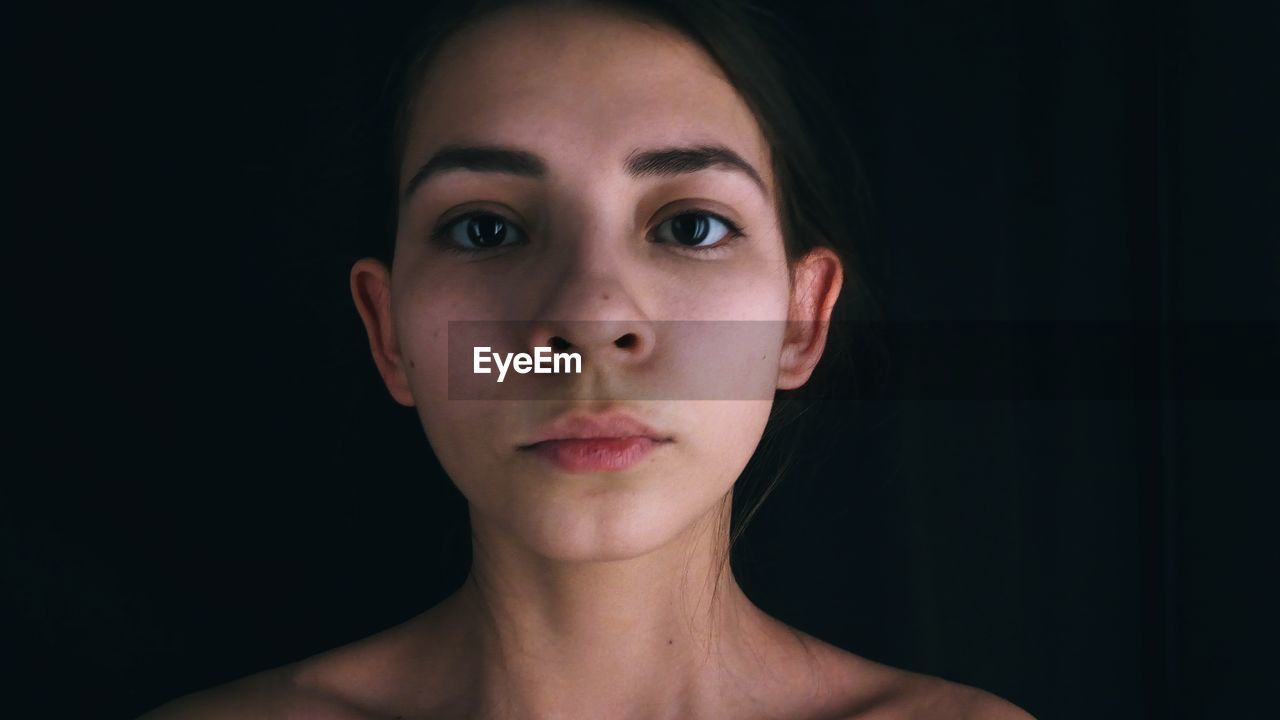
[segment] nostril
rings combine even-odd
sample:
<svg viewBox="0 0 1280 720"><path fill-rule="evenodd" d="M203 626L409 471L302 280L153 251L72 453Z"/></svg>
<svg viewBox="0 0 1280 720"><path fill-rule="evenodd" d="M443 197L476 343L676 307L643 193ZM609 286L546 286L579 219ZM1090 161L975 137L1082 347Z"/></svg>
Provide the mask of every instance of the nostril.
<svg viewBox="0 0 1280 720"><path fill-rule="evenodd" d="M616 340L615 345L620 348L625 349L633 347L637 341L635 334L631 333L627 333Z"/></svg>
<svg viewBox="0 0 1280 720"><path fill-rule="evenodd" d="M550 341L552 349L556 351L563 351L571 347L571 343L559 336L553 336Z"/></svg>

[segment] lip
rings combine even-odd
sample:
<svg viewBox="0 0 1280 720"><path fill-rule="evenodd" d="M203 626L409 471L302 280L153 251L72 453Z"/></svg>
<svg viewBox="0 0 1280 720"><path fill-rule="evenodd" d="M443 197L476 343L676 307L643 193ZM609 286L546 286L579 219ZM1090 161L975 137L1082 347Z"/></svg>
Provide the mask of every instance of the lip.
<svg viewBox="0 0 1280 720"><path fill-rule="evenodd" d="M669 435L662 433L628 414L620 412L609 412L599 414L573 413L561 416L538 432L520 446L524 448L548 441L638 437L658 441L667 441L671 439Z"/></svg>
<svg viewBox="0 0 1280 720"><path fill-rule="evenodd" d="M672 437L661 432L625 413L613 412L601 414L588 414L576 413L560 417L537 433L527 443L519 445L519 450L530 452L568 472L602 472L622 470L635 464L659 447L672 441Z"/></svg>

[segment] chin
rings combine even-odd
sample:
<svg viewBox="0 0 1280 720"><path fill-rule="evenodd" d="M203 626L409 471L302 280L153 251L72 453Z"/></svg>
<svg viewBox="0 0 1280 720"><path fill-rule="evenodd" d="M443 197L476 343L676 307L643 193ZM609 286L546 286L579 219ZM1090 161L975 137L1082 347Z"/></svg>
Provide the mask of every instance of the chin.
<svg viewBox="0 0 1280 720"><path fill-rule="evenodd" d="M626 499L597 497L591 499L593 507L579 506L561 511L550 509L545 512L525 515L518 520L520 527L517 534L534 553L549 560L561 562L603 562L633 559L653 552L677 540L698 518L689 515L688 508L661 506L638 507Z"/></svg>

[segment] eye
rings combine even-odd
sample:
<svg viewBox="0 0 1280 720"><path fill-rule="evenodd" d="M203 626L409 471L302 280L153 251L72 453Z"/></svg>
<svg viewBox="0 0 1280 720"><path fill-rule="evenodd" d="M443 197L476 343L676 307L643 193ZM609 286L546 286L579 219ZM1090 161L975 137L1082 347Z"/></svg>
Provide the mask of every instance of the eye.
<svg viewBox="0 0 1280 720"><path fill-rule="evenodd" d="M433 237L444 244L448 249L473 252L493 249L522 242L524 238L522 231L503 217L490 212L480 212L463 216L452 220L441 226L433 233Z"/></svg>
<svg viewBox="0 0 1280 720"><path fill-rule="evenodd" d="M727 219L706 211L697 211L678 214L664 221L655 228L654 233L659 241L670 242L693 249L708 249L719 244L727 237L738 237L741 233L740 229Z"/></svg>

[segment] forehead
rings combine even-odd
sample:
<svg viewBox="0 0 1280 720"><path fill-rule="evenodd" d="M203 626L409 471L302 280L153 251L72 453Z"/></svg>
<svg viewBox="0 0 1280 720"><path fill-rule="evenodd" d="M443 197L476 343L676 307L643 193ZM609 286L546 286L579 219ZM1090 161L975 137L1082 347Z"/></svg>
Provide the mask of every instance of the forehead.
<svg viewBox="0 0 1280 720"><path fill-rule="evenodd" d="M424 77L411 107L411 120L401 172L402 187L417 163L440 147L455 144L492 144L524 148L546 158L552 174L578 171L590 165L598 171L604 161L620 167L625 157L638 148L722 144L753 163L770 184L768 147L754 115L714 61L697 44L671 28L594 8L557 9L524 7L507 10L456 33L440 49Z"/></svg>

